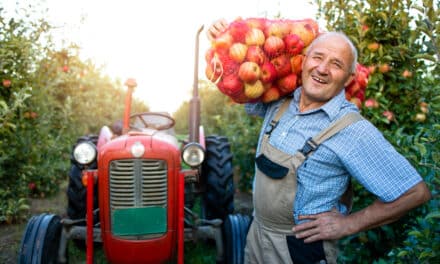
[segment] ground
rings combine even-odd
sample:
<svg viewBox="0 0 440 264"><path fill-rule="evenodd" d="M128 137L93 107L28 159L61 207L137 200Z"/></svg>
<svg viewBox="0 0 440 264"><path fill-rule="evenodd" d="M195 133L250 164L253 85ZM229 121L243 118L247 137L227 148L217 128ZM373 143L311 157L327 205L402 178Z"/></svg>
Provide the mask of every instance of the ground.
<svg viewBox="0 0 440 264"><path fill-rule="evenodd" d="M20 223L22 224L4 225L0 225L0 263L7 264L17 263L17 254L23 233L26 227L26 223ZM52 213L60 215L64 215L67 202L66 200L65 187L63 187L59 193L52 197L44 199L30 199L30 209L29 216L36 215L43 213ZM238 192L235 196L235 207L237 212L249 214L252 210L252 206L251 195L247 193L242 193Z"/></svg>

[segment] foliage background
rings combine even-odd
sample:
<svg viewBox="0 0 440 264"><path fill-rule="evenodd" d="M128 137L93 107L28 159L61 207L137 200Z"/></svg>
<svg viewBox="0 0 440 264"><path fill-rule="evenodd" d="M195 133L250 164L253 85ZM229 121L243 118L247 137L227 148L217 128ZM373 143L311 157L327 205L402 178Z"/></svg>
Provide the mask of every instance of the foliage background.
<svg viewBox="0 0 440 264"><path fill-rule="evenodd" d="M56 49L50 35L51 26L43 19L39 17L45 14L35 14L35 9L23 10L23 14L12 17L8 16L4 10L0 8L0 180L0 222L10 223L23 218L28 207L27 197L32 196L44 197L56 193L60 182L66 180L69 163L70 148L78 136L91 133L97 134L102 125L111 125L115 120L122 119L124 91L120 80L113 81L107 76L101 75L101 69L89 61L82 61L79 56L79 47L72 44L60 49ZM149 108L138 100L133 103L138 111L145 111Z"/></svg>

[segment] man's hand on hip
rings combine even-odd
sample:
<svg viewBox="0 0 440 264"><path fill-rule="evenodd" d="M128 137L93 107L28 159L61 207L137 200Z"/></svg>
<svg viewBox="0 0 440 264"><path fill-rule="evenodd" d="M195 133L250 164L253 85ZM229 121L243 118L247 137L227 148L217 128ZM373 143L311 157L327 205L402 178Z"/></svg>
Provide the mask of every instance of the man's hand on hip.
<svg viewBox="0 0 440 264"><path fill-rule="evenodd" d="M345 236L346 230L347 227L345 223L346 218L347 217L335 210L331 211L313 215L303 215L299 216L299 220L311 220L308 222L296 225L292 230L295 234L297 239L304 239L304 242L308 243L321 240L331 240L338 239Z"/></svg>

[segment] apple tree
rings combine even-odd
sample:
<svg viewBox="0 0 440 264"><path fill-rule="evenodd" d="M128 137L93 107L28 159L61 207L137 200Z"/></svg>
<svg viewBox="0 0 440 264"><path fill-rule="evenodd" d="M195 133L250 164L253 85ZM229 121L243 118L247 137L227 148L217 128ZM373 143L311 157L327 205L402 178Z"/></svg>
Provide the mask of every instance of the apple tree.
<svg viewBox="0 0 440 264"><path fill-rule="evenodd" d="M342 241L342 262L358 261L368 263L375 259L393 258L393 262L427 260L439 259L439 255L428 248L429 240L438 242L433 246L439 248L439 227L432 224L435 219L431 214L429 219L422 218L429 212L438 214L439 164L440 159L439 144L440 99L439 68L439 1L426 0L420 1L374 0L326 1L316 0L319 10L319 15L326 20L327 30L343 31L353 40L359 52L359 62L370 67L370 77L366 92L366 99L361 113L380 129L384 135L416 168L428 184L435 198L426 206L419 208L397 222L374 230L357 234ZM358 184L355 188L356 194L355 209L365 207L374 199ZM413 243L418 245L418 251L392 250L391 249ZM421 229L428 230L429 234L424 237L415 235Z"/></svg>

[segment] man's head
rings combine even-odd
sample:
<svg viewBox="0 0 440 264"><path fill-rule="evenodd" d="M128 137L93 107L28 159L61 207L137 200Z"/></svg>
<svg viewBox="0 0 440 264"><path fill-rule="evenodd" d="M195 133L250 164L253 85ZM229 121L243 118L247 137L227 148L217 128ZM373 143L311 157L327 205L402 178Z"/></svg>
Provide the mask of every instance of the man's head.
<svg viewBox="0 0 440 264"><path fill-rule="evenodd" d="M303 97L308 102L316 103L321 105L328 101L336 95L350 83L354 77L357 63L357 52L355 47L345 34L337 32L328 32L317 37L310 45L306 54L302 67Z"/></svg>

